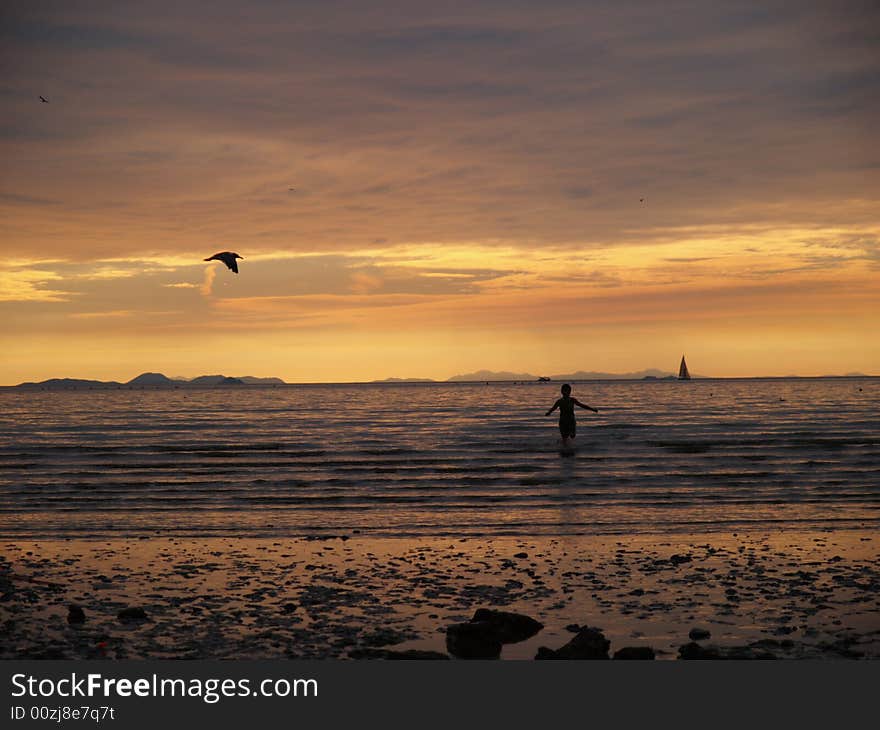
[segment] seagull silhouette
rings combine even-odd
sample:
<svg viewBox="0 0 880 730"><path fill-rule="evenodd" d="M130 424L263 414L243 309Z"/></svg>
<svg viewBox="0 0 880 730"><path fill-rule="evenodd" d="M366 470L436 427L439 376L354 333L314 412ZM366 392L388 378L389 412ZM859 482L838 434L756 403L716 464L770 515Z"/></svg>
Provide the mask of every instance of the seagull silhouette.
<svg viewBox="0 0 880 730"><path fill-rule="evenodd" d="M45 99L41 94L39 97L42 103L49 103L47 99Z"/></svg>
<svg viewBox="0 0 880 730"><path fill-rule="evenodd" d="M225 251L227 252L219 252L208 258L204 259L205 261L218 260L226 264L227 267L235 273L238 274L238 268L236 259L242 259L245 258L236 253Z"/></svg>

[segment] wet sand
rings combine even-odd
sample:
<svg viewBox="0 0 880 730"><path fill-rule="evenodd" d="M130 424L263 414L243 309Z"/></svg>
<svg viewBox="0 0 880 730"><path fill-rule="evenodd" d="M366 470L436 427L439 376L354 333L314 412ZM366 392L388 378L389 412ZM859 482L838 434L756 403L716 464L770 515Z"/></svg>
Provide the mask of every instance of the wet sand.
<svg viewBox="0 0 880 730"><path fill-rule="evenodd" d="M446 626L469 620L478 607L525 613L543 623L545 628L529 640L503 646L501 659L533 659L539 647L560 648L581 625L600 629L611 643L611 654L624 647L652 647L658 659L677 659L693 628L710 632L699 644L787 658L880 658L880 571L875 534L867 529L846 531L539 538L379 539L354 534L325 539L169 538L8 542L0 546L0 658L187 659L380 658L386 650L420 649L446 653ZM69 605L81 606L85 621L68 623ZM123 609L142 609L147 618L118 618Z"/></svg>

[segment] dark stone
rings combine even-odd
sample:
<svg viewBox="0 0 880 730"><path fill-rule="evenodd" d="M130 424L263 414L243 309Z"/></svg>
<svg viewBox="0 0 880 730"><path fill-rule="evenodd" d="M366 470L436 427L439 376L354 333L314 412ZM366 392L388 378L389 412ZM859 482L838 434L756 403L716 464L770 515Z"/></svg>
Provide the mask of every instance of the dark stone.
<svg viewBox="0 0 880 730"><path fill-rule="evenodd" d="M366 660L385 659L387 654L387 650L372 648L359 647L348 651L348 657L355 660Z"/></svg>
<svg viewBox="0 0 880 730"><path fill-rule="evenodd" d="M410 649L411 650L398 651L390 650L386 651L386 660L449 660L450 658L448 654L434 651Z"/></svg>
<svg viewBox="0 0 880 730"><path fill-rule="evenodd" d="M722 658L732 660L773 660L777 659L776 655L769 651L751 646L745 646L741 647L733 647L722 650Z"/></svg>
<svg viewBox="0 0 880 730"><path fill-rule="evenodd" d="M670 562L674 565L678 565L683 563L692 562L692 557L688 555L675 554L670 557Z"/></svg>
<svg viewBox="0 0 880 730"><path fill-rule="evenodd" d="M528 554L525 552L519 552L514 555L515 558L518 558L523 559L528 558Z"/></svg>
<svg viewBox="0 0 880 730"><path fill-rule="evenodd" d="M692 660L772 660L778 658L765 647L775 645L762 640L746 646L732 647L721 647L713 646L703 647L696 643L691 643L681 646L679 650L679 659Z"/></svg>
<svg viewBox="0 0 880 730"><path fill-rule="evenodd" d="M117 617L121 622L143 621L148 620L148 616L143 608L135 607L129 607L118 612Z"/></svg>
<svg viewBox="0 0 880 730"><path fill-rule="evenodd" d="M359 660L450 660L449 655L441 652L414 649L401 651L389 650L373 648L357 648L348 652L349 658Z"/></svg>
<svg viewBox="0 0 880 730"><path fill-rule="evenodd" d="M689 633L689 638L693 641L697 641L709 639L711 635L710 631L700 628L693 628Z"/></svg>
<svg viewBox="0 0 880 730"><path fill-rule="evenodd" d="M67 660L69 658L61 647L49 647L44 649L30 653L26 653L23 658L45 660Z"/></svg>
<svg viewBox="0 0 880 730"><path fill-rule="evenodd" d="M361 643L369 647L380 647L388 645L398 644L412 637L406 633L389 628L380 627L365 633L361 637Z"/></svg>
<svg viewBox="0 0 880 730"><path fill-rule="evenodd" d="M292 613L296 611L298 607L296 604L290 603L286 603L281 606L282 613L288 614Z"/></svg>
<svg viewBox="0 0 880 730"><path fill-rule="evenodd" d="M613 660L655 660L655 653L652 647L640 646L638 647L625 647L615 652L613 656Z"/></svg>
<svg viewBox="0 0 880 730"><path fill-rule="evenodd" d="M576 633L580 631L581 627L579 624L578 624L573 623L566 626L564 630L568 631L572 633Z"/></svg>
<svg viewBox="0 0 880 730"><path fill-rule="evenodd" d="M86 618L84 611L82 608L76 605L71 605L69 608L69 612L67 618L67 622L70 624L81 624L85 622Z"/></svg>
<svg viewBox="0 0 880 730"><path fill-rule="evenodd" d="M798 628L795 626L781 626L774 629L773 632L776 635L788 635L795 632Z"/></svg>
<svg viewBox="0 0 880 730"><path fill-rule="evenodd" d="M695 642L691 642L679 648L679 659L684 660L713 660L722 659L721 654L717 647L703 647Z"/></svg>
<svg viewBox="0 0 880 730"><path fill-rule="evenodd" d="M499 639L495 625L490 622L483 621L477 622L469 622L450 625L446 631L446 647L451 655L464 659L492 659L500 657L502 643Z"/></svg>
<svg viewBox="0 0 880 730"><path fill-rule="evenodd" d="M497 658L500 654L502 644L519 642L534 636L543 628L543 624L526 615L482 608L476 611L470 622L450 625L446 631L446 643L448 652L459 658Z"/></svg>
<svg viewBox="0 0 880 730"><path fill-rule="evenodd" d="M555 651L543 647L539 648L536 659L585 660L609 660L608 651L610 647L610 643L598 629L583 627L567 644Z"/></svg>
<svg viewBox="0 0 880 730"><path fill-rule="evenodd" d="M480 608L475 613L471 622L486 622L493 626L498 640L503 644L519 642L530 638L543 629L543 624L526 615L509 612Z"/></svg>

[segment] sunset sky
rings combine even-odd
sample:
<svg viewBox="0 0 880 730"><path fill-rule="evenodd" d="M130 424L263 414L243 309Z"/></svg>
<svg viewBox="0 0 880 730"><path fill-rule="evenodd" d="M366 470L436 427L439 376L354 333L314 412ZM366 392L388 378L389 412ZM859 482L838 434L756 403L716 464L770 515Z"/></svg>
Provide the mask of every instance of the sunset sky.
<svg viewBox="0 0 880 730"><path fill-rule="evenodd" d="M684 352L692 372L714 376L880 373L880 10L875 2L430 2L87 1L3 3L0 38L0 314L0 385L61 376L126 380L147 369L178 377L214 373L281 377L291 382L450 376L483 368L548 374L585 370L623 372L655 367L673 372ZM202 259L224 249L241 253L240 275Z"/></svg>

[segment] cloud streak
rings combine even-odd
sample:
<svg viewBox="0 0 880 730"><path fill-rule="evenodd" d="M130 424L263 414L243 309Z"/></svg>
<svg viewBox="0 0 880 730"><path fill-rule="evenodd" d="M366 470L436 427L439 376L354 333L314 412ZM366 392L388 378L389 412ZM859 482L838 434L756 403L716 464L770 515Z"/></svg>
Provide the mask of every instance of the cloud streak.
<svg viewBox="0 0 880 730"><path fill-rule="evenodd" d="M204 271L203 281L200 290L201 294L205 297L210 297L212 294L214 281L216 276L216 267L209 264Z"/></svg>

